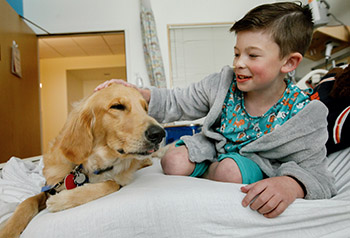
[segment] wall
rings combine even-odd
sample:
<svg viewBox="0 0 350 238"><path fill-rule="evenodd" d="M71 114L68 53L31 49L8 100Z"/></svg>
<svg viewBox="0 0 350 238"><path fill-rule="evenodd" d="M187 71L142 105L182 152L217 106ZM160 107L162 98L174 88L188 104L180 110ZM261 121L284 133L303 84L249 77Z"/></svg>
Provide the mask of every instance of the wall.
<svg viewBox="0 0 350 238"><path fill-rule="evenodd" d="M24 0L24 13L26 17L53 33L119 30L126 30L126 36L127 69L128 81L135 83L136 77L136 73L140 73L141 77L147 78L147 74L144 61L140 31L139 8L139 0L105 0L98 4L93 0L77 0L73 1L69 0L52 1L42 0ZM239 19L250 9L263 3L275 2L271 0L197 0L151 0L151 3L157 26L157 30L167 78L169 81L169 62L168 47L167 24L198 23L231 22ZM330 11L346 24L350 26L350 1L338 0L328 0L331 7ZM306 60L303 62L304 68L301 75L319 62L314 62Z"/></svg>
<svg viewBox="0 0 350 238"><path fill-rule="evenodd" d="M36 0L24 0L23 3L25 17L44 28L51 33L66 33L116 31L125 30L127 62L127 76L130 81L136 80L136 74L139 73L143 78L147 78L147 73L144 61L139 18L139 0L106 0L102 1L88 0L62 0L58 1ZM39 29L34 29L39 34L46 34Z"/></svg>
<svg viewBox="0 0 350 238"><path fill-rule="evenodd" d="M33 156L41 154L40 121L39 85L38 66L38 54L37 39L34 33L21 19L5 0L0 0L0 109L0 162L5 162L12 156L16 156L21 158ZM13 39L18 44L21 55L22 74L24 76L20 79L11 73L11 48Z"/></svg>
<svg viewBox="0 0 350 238"><path fill-rule="evenodd" d="M113 56L78 57L75 57L44 59L40 60L40 75L42 86L41 94L42 102L42 115L43 145L43 151L46 152L48 147L48 142L55 138L61 129L65 122L68 114L67 103L67 71L71 70L80 69L115 67L125 67L125 58L120 55L115 55Z"/></svg>
<svg viewBox="0 0 350 238"><path fill-rule="evenodd" d="M66 72L67 98L67 107L68 113L73 109L72 104L72 102L76 102L84 98L84 92L83 81L74 75L71 70L66 71ZM56 122L51 122L54 123Z"/></svg>

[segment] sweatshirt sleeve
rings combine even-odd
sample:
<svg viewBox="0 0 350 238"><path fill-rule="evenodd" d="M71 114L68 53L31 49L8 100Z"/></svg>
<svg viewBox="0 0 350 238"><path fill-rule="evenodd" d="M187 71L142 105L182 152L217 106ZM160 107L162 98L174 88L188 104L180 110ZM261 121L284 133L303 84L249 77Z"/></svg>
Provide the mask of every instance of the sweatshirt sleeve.
<svg viewBox="0 0 350 238"><path fill-rule="evenodd" d="M151 98L149 104L149 115L155 118L158 122L162 123L185 120L194 120L206 116L209 110L215 94L213 91L217 90L217 80L220 80L220 73L216 73L210 75L199 82L191 84L188 88L162 89L156 88L154 87L150 88L151 92Z"/></svg>

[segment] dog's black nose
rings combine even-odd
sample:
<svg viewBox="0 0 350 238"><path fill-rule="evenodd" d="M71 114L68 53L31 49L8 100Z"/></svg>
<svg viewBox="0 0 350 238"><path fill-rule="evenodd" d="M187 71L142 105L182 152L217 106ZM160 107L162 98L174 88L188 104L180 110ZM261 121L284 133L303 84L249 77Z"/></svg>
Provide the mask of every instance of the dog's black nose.
<svg viewBox="0 0 350 238"><path fill-rule="evenodd" d="M153 125L146 130L145 135L147 139L148 140L153 143L157 144L160 143L165 136L165 132L164 129L159 126Z"/></svg>

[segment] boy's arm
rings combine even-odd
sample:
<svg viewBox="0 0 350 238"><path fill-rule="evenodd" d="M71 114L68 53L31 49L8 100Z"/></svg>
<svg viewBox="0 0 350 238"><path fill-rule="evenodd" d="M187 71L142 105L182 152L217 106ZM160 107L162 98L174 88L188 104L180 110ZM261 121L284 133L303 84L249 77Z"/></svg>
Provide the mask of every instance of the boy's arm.
<svg viewBox="0 0 350 238"><path fill-rule="evenodd" d="M185 88L178 88L170 89L150 87L151 95L149 106L149 115L155 118L159 122L163 123L184 120L193 120L201 118L207 115L214 100L216 93L220 86L221 82L221 73L216 73L208 76L202 80Z"/></svg>
<svg viewBox="0 0 350 238"><path fill-rule="evenodd" d="M279 176L265 179L252 184L241 187L241 191L247 194L242 201L242 206L247 207L250 203L250 208L257 211L263 215L268 218L272 218L276 217L282 213L296 198L302 198L305 196L304 191L301 185L293 178L289 176Z"/></svg>

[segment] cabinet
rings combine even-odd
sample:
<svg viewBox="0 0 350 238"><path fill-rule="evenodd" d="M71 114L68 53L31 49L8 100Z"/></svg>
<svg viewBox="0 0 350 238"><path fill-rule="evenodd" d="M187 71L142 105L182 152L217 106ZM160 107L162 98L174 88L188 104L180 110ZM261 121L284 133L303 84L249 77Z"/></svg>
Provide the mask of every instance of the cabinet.
<svg viewBox="0 0 350 238"><path fill-rule="evenodd" d="M316 61L325 58L325 48L327 42L332 41L337 43L337 47L333 47L332 54L343 49L350 46L350 26L324 26L315 29L313 35L311 43L309 48L305 55L306 58Z"/></svg>

